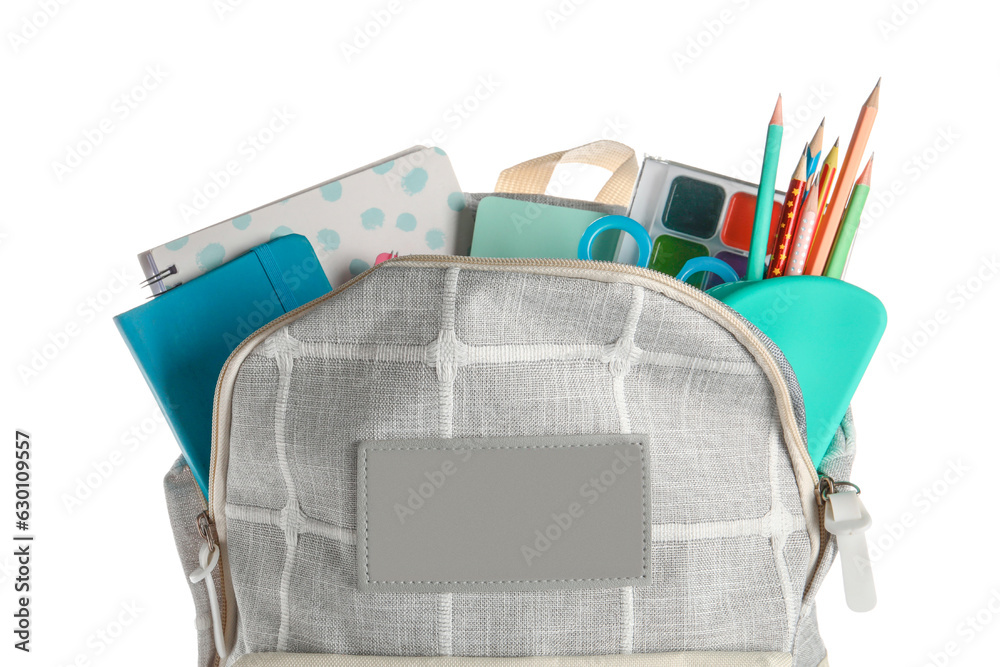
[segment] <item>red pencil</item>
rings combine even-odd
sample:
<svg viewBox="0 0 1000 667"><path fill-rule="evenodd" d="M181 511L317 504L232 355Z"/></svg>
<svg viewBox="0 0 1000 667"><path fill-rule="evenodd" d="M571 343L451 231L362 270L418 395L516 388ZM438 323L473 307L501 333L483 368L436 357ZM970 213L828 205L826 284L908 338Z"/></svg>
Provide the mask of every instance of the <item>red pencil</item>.
<svg viewBox="0 0 1000 667"><path fill-rule="evenodd" d="M805 196L807 167L806 166L808 145L804 150L797 165L788 188L776 234L770 262L764 278L771 278L784 275L791 252L792 243L795 233L795 223L797 214Z"/></svg>

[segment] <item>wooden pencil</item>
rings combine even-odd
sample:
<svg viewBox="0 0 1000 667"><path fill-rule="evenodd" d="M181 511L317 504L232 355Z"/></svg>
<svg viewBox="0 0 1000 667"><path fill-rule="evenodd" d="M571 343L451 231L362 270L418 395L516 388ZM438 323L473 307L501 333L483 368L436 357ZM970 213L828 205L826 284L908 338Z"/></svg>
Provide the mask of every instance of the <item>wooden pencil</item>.
<svg viewBox="0 0 1000 667"><path fill-rule="evenodd" d="M821 217L826 206L834 178L837 172L839 156L839 137L838 137L828 154L819 173L818 190L818 213Z"/></svg>
<svg viewBox="0 0 1000 667"><path fill-rule="evenodd" d="M802 200L802 204L800 205L793 221L793 228L797 230L805 210L805 204L808 197L817 186L819 179L819 170L816 170L811 176L807 177L805 190ZM787 268L785 273L787 276Z"/></svg>
<svg viewBox="0 0 1000 667"><path fill-rule="evenodd" d="M748 261L746 280L760 280L764 278L765 264L775 192L775 185L781 140L783 132L782 113L782 100L779 94L768 128L761 177L756 199L755 214Z"/></svg>
<svg viewBox="0 0 1000 667"><path fill-rule="evenodd" d="M795 232L794 222L801 204L805 198L808 144L804 149L789 184L774 241L771 258L765 278L771 278L783 275L786 270Z"/></svg>
<svg viewBox="0 0 1000 667"><path fill-rule="evenodd" d="M880 88L880 79L862 108L852 137L848 147L840 173L828 204L819 222L805 266L805 273L811 275L821 275L825 268L845 207L877 114Z"/></svg>
<svg viewBox="0 0 1000 667"><path fill-rule="evenodd" d="M823 118L812 139L808 144L807 159L807 180L815 173L820 163L825 123L825 118Z"/></svg>
<svg viewBox="0 0 1000 667"><path fill-rule="evenodd" d="M793 238L790 260L785 275L802 275L807 255L813 237L818 216L818 204L820 192L817 187L813 187L810 191L802 208L803 211Z"/></svg>
<svg viewBox="0 0 1000 667"><path fill-rule="evenodd" d="M872 155L857 181L852 192L851 197L836 237L824 275L833 278L842 278L860 222L863 209L870 190L873 159Z"/></svg>

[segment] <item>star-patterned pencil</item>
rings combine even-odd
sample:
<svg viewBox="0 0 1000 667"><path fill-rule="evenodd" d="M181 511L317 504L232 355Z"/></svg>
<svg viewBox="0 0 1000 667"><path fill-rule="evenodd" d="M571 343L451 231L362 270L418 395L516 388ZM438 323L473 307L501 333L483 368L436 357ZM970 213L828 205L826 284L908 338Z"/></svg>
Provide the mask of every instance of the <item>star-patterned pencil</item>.
<svg viewBox="0 0 1000 667"><path fill-rule="evenodd" d="M800 222L803 216L808 198L814 189L817 189L819 174L818 170L811 175L807 177L805 190L803 196L802 203L797 212L793 221L793 226L796 231L799 229ZM807 172L808 170L808 157L807 159ZM788 271L786 269L786 275L788 275Z"/></svg>
<svg viewBox="0 0 1000 667"><path fill-rule="evenodd" d="M788 188L776 234L770 261L764 278L771 278L784 275L792 248L792 243L795 233L795 222L798 211L805 197L807 174L807 146L804 150L797 165Z"/></svg>

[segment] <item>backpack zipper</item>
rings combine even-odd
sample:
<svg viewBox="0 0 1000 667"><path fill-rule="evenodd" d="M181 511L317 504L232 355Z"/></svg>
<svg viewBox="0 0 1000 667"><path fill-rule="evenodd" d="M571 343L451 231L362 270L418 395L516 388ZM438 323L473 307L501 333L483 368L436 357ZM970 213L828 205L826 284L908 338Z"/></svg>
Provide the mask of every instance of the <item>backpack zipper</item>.
<svg viewBox="0 0 1000 667"><path fill-rule="evenodd" d="M861 490L857 485L848 481L837 481L822 473L816 490L817 500L822 508L820 514L821 534L824 544L820 555L824 554L831 535L837 535L846 599L849 609L856 612L868 612L875 607L877 598L869 552L865 535L872 525L871 517L860 498ZM815 569L809 583L816 575Z"/></svg>
<svg viewBox="0 0 1000 667"><path fill-rule="evenodd" d="M212 628L217 660L225 659L228 653L223 632L223 626L219 603L212 573L219 565L221 551L219 547L216 529L206 510L199 514L196 520L197 530L203 542L199 552L199 566L189 576L192 585L204 581L206 585L206 589L212 621Z"/></svg>
<svg viewBox="0 0 1000 667"><path fill-rule="evenodd" d="M219 424L219 411L223 382L232 361L249 343L279 327L290 318L299 315L307 309L344 291L369 274L377 266L373 266L325 295L284 314L253 332L238 345L230 354L220 372L213 401L213 413L208 491L208 510L204 512L205 522L210 528L211 539L222 552L223 548L218 536L214 506ZM228 602L226 570L228 554L226 558L219 557L216 568L219 574L221 586L218 602L223 641L228 651L229 627ZM221 655L218 649L212 667L220 667ZM198 519L199 533L203 532L201 514Z"/></svg>
<svg viewBox="0 0 1000 667"><path fill-rule="evenodd" d="M781 390L778 416L792 414L790 394L782 372L772 354L749 327L748 322L728 306L698 289L664 273L632 265L592 260L479 258L445 255L409 255L388 260L370 268L323 296L277 318L254 332L240 343L227 359L220 373L214 398L209 487L208 519L214 528L217 519L215 509L220 403L224 383L231 364L249 344L283 326L290 319L299 317L307 310L341 293L367 277L370 273L388 265L407 264L418 266L437 265L457 265L472 268L479 266L505 268L512 270L551 269L562 270L548 274L575 277L590 273L618 274L635 278L679 292L717 314L732 327L744 333L746 338L761 343L758 349ZM808 455L808 451L792 415L793 428L787 429L791 436L791 443L802 460L813 483L813 490L819 490L820 478ZM813 571L803 592L803 596L808 593L828 547L829 539L823 523L823 503L817 494L817 508L819 532L819 547ZM225 558L220 558L217 566L222 582L219 604L224 637L228 640L229 631L227 583L225 575ZM215 661L217 667L220 661L218 654Z"/></svg>

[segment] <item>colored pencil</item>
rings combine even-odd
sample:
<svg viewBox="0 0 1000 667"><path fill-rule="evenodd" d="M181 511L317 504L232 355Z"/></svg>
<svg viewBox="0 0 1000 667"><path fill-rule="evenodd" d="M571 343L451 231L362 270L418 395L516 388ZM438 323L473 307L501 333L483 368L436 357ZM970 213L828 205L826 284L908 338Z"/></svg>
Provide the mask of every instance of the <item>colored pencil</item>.
<svg viewBox="0 0 1000 667"><path fill-rule="evenodd" d="M829 202L821 218L806 262L805 273L812 275L821 275L825 268L850 191L868 141L878 109L880 86L880 79L862 108L838 178Z"/></svg>
<svg viewBox="0 0 1000 667"><path fill-rule="evenodd" d="M783 133L781 96L779 95L768 127L760 183L758 188L746 279L751 280L760 280L764 278L765 264L775 192L775 184L780 150L781 138Z"/></svg>
<svg viewBox="0 0 1000 667"><path fill-rule="evenodd" d="M813 187L810 191L802 208L802 213L794 237L791 255L787 270L785 275L802 275L807 255L815 230L818 214L819 188Z"/></svg>
<svg viewBox="0 0 1000 667"><path fill-rule="evenodd" d="M808 146L807 159L807 180L815 173L820 163L823 140L823 136L825 124L825 117L821 122Z"/></svg>
<svg viewBox="0 0 1000 667"><path fill-rule="evenodd" d="M806 179L806 184L799 194L799 201L797 206L793 210L793 217L789 221L786 216L786 211L795 186L796 176L798 173L798 163L796 163L796 168L793 173L793 176L789 185L785 192L785 198L782 205L781 215L778 219L778 225L792 226L793 228L802 210L802 204L808 194L808 179ZM777 240L782 236L781 230L775 227L775 233L769 241L768 250L768 254L772 261ZM806 143L802 153L806 160L806 169L808 164L808 159L807 155L808 147ZM764 279L769 278L770 262L768 268L765 272Z"/></svg>
<svg viewBox="0 0 1000 667"><path fill-rule="evenodd" d="M806 193L808 197L809 191L816 187L819 179L819 172L814 172L812 176L807 180L807 188Z"/></svg>
<svg viewBox="0 0 1000 667"><path fill-rule="evenodd" d="M803 151L789 184L776 233L770 262L767 270L766 279L784 275L786 270L795 232L794 222L799 209L805 197L808 145Z"/></svg>
<svg viewBox="0 0 1000 667"><path fill-rule="evenodd" d="M863 209L870 190L873 156L872 156L856 182L835 240L831 254L823 275L834 278L842 278L859 225Z"/></svg>
<svg viewBox="0 0 1000 667"><path fill-rule="evenodd" d="M817 171L807 178L806 185L802 199L802 204L800 205L793 221L793 228L797 229L805 209L805 202L811 191L816 187L818 180L819 172Z"/></svg>
<svg viewBox="0 0 1000 667"><path fill-rule="evenodd" d="M839 157L839 136L828 154L819 173L818 210L820 216L823 214L837 170Z"/></svg>

